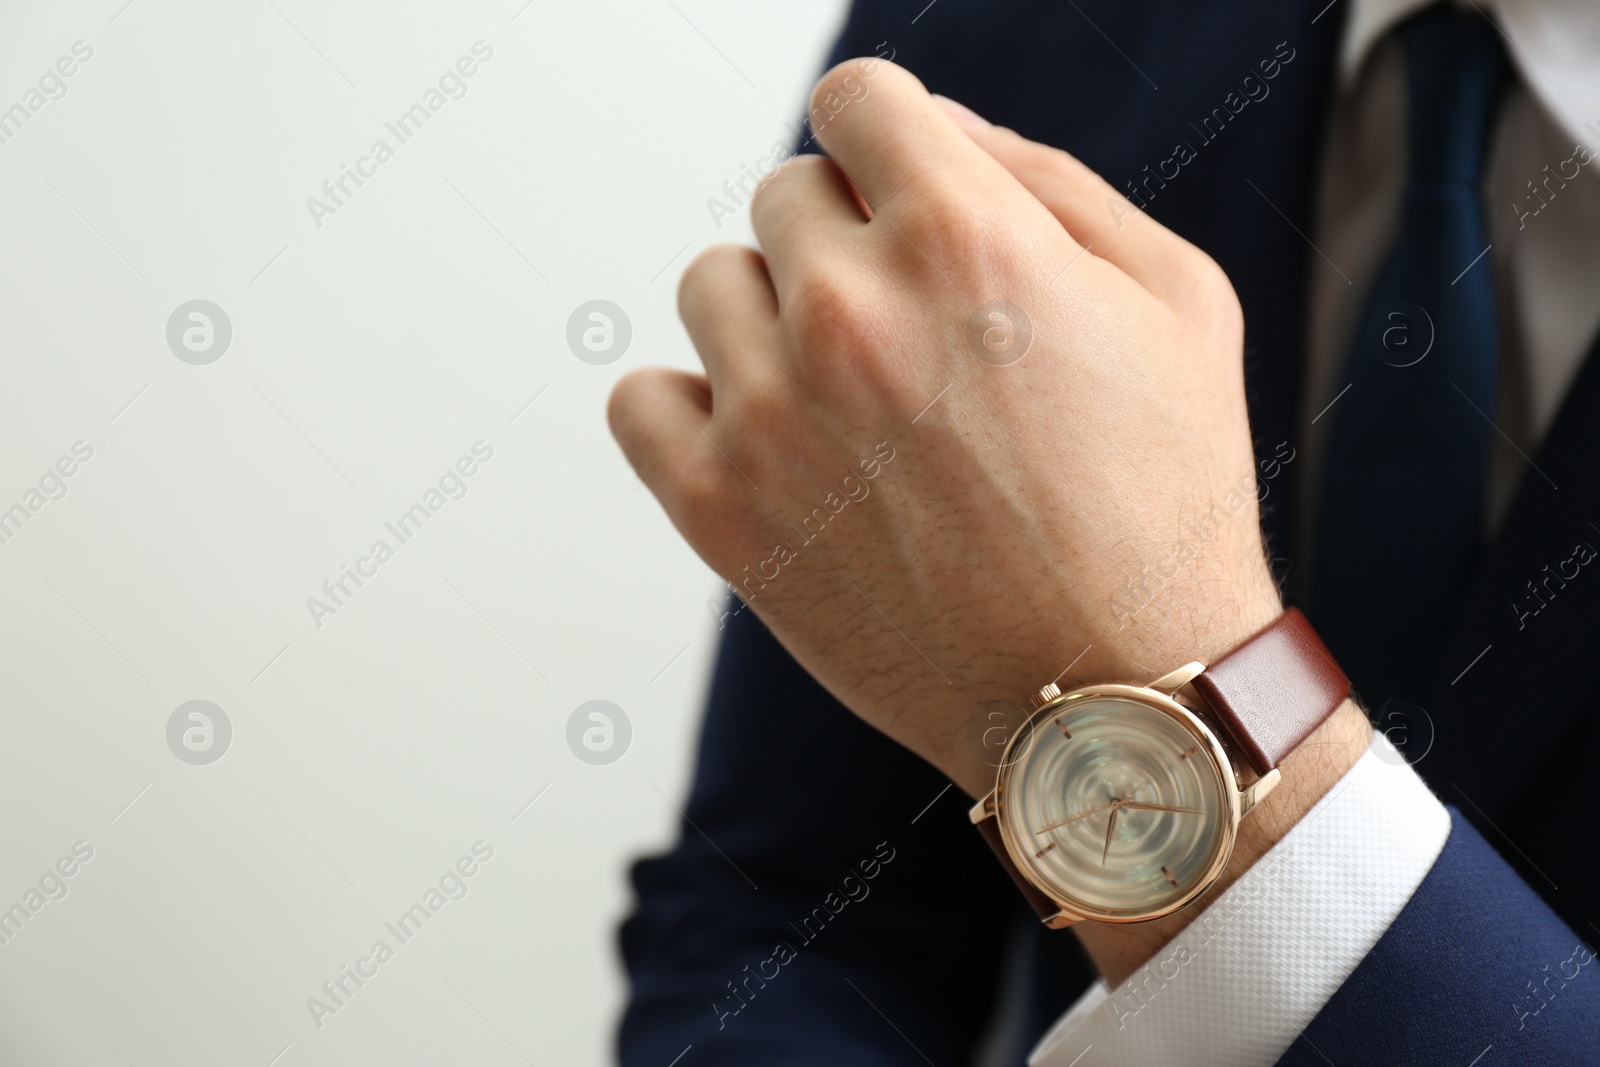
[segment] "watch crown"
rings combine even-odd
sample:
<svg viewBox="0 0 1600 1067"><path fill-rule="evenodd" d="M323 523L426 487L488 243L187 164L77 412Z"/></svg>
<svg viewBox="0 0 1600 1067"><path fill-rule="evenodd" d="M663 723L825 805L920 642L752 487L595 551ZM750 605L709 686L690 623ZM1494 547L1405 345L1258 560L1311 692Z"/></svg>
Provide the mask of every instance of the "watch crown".
<svg viewBox="0 0 1600 1067"><path fill-rule="evenodd" d="M1040 689L1031 699L1032 710L1038 710L1062 695L1062 691L1056 683L1052 682Z"/></svg>

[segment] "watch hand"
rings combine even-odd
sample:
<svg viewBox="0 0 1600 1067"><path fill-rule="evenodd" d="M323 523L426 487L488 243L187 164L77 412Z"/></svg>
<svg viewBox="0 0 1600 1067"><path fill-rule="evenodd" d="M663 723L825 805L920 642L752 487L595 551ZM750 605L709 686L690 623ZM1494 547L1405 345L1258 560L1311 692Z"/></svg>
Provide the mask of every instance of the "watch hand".
<svg viewBox="0 0 1600 1067"><path fill-rule="evenodd" d="M1202 814L1197 810L1143 803L1134 801L1123 801L1119 807L1133 809L1155 811L1194 814Z"/></svg>
<svg viewBox="0 0 1600 1067"><path fill-rule="evenodd" d="M1107 858L1112 839L1112 834L1114 829L1116 818L1122 805L1113 801L1111 817L1108 822L1108 827L1105 845L1103 851L1102 866L1104 866Z"/></svg>
<svg viewBox="0 0 1600 1067"><path fill-rule="evenodd" d="M1064 826L1108 809L1112 806L1111 802L1098 807L1090 809L1072 817L1037 830L1035 834L1042 834L1059 827Z"/></svg>

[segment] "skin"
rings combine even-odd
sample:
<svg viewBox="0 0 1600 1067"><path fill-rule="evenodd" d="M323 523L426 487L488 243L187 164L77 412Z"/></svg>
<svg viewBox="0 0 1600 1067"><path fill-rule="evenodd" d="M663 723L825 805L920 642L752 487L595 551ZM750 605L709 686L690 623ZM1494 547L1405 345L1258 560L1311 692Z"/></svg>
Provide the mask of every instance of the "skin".
<svg viewBox="0 0 1600 1067"><path fill-rule="evenodd" d="M1144 215L1071 155L1024 139L928 92L913 75L883 60L850 60L824 75L813 94L813 113L830 116L816 132L830 158L796 157L763 183L751 205L760 251L726 244L707 249L684 271L679 309L706 374L646 367L618 381L607 413L622 450L690 546L730 583L798 661L852 711L936 766L974 797L994 786L994 725L1020 722L1022 701L1046 682L1147 681L1185 662L1215 659L1273 621L1283 608L1261 544L1243 374L1242 312L1226 276L1208 256ZM1221 890L1286 832L1358 757L1370 738L1365 716L1349 702L1282 765L1284 783L1245 822ZM1113 985L1137 967L1203 908L1210 895L1174 917L1141 925L1080 924L1079 936ZM972 347L968 320L995 298L1020 308L1032 330L1025 356Z"/></svg>

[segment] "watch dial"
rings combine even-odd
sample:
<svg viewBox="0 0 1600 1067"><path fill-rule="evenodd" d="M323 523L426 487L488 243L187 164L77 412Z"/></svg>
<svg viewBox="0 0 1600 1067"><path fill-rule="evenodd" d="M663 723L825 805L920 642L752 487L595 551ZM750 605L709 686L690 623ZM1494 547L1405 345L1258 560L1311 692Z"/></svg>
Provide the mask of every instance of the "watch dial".
<svg viewBox="0 0 1600 1067"><path fill-rule="evenodd" d="M1003 809L1008 832L1023 860L1052 885L1092 914L1131 916L1158 911L1189 895L1210 872L1217 857L1229 845L1231 784L1207 743L1178 717L1142 702L1119 697L1091 696L1068 702L1037 722L1024 753L1010 770Z"/></svg>

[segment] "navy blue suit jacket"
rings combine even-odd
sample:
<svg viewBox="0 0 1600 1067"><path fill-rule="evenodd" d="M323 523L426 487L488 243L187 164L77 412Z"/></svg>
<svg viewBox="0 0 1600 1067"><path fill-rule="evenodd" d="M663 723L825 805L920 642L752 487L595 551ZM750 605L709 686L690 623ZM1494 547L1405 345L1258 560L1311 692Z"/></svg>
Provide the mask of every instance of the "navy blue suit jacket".
<svg viewBox="0 0 1600 1067"><path fill-rule="evenodd" d="M639 906L620 934L632 995L618 1039L623 1064L846 1064L1015 1062L1093 977L1070 935L1049 934L1030 918L965 817L966 800L932 769L853 717L804 673L745 610L727 618L681 843L633 869ZM1287 1054L1284 1064L1467 1064L1600 1062L1600 981L1579 942L1600 930L1593 768L1600 765L1600 674L1584 671L1600 633L1600 579L1545 588L1535 617L1527 586L1586 540L1599 546L1600 360L1590 355L1534 461L1549 478L1527 478L1463 600L1434 666L1434 686L1408 706L1406 747L1423 775L1452 806L1453 829L1444 853L1396 923ZM1247 387L1258 457L1270 464L1301 442L1310 216L1344 6L1324 0L1083 0L1070 4L1001 0L856 0L833 56L890 55L936 90L1031 138L1068 149L1225 267L1245 307ZM1292 584L1297 486L1312 472L1280 463L1262 518L1275 569Z"/></svg>

